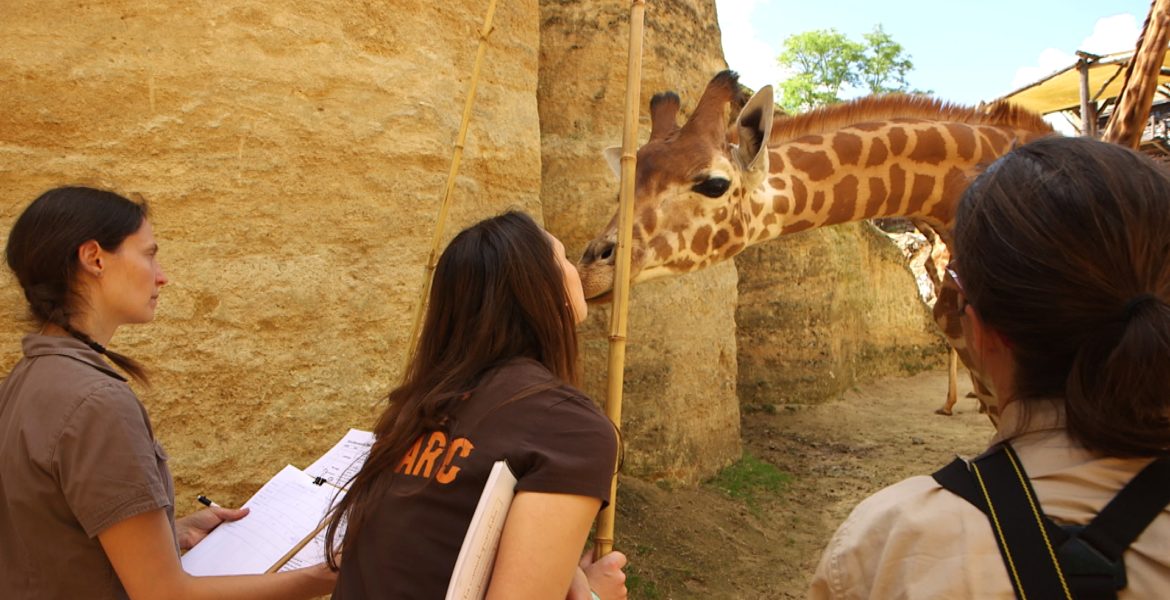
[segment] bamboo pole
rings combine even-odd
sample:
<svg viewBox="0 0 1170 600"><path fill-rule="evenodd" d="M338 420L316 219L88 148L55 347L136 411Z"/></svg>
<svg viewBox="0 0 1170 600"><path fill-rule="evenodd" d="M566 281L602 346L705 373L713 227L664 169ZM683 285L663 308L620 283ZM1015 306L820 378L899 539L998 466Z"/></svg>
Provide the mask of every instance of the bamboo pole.
<svg viewBox="0 0 1170 600"><path fill-rule="evenodd" d="M490 0L483 26L479 35L479 42L471 78L469 82L460 127L454 147L452 159L432 239L431 247L424 271L420 295L416 307L415 315L408 341L408 350L405 356L404 371L415 351L436 265L449 211L450 203L462 157L478 83L481 67L486 50L488 37L492 31L492 26L497 0Z"/></svg>
<svg viewBox="0 0 1170 600"><path fill-rule="evenodd" d="M613 288L614 292L609 342L609 356L607 382L606 413L616 426L621 427L621 411L630 281L637 129L640 99L640 80L645 0L632 0L631 5L625 114L620 166L619 217ZM616 503L617 476L616 469L612 480L608 507L599 515L595 537L595 559L612 552Z"/></svg>

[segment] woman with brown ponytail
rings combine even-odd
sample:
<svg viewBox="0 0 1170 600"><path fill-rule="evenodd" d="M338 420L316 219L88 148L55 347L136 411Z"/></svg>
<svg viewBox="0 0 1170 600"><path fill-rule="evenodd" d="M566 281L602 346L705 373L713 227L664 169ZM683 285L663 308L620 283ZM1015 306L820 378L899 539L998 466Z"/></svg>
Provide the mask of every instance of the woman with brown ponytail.
<svg viewBox="0 0 1170 600"><path fill-rule="evenodd" d="M107 360L143 384L147 374L138 363L107 348L119 326L152 321L161 288L167 283L145 206L108 191L79 187L54 188L36 199L15 222L7 241L6 260L24 291L37 331L23 338L23 358L0 385L0 596L7 598L85 599L308 598L329 593L336 576L324 565L273 575L225 577L190 577L183 572L178 553L196 543L222 521L242 518L247 511L212 508L175 520L173 486L164 451L155 439L148 415L122 375Z"/></svg>
<svg viewBox="0 0 1170 600"><path fill-rule="evenodd" d="M993 164L970 185L959 205L954 236L955 261L949 272L961 293L959 315L969 353L995 393L1001 414L990 450L968 462L960 460L928 477L913 477L885 489L859 504L829 542L812 582L810 598L1165 598L1170 584L1170 347L1170 170L1127 148L1083 138L1049 138L1019 147Z"/></svg>

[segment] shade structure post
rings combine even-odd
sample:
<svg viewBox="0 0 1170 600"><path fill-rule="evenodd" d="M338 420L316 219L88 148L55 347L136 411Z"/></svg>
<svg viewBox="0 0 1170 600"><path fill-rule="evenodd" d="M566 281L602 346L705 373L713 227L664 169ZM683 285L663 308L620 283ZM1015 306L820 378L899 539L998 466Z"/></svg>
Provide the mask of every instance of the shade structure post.
<svg viewBox="0 0 1170 600"><path fill-rule="evenodd" d="M636 162L636 144L640 98L640 80L645 0L632 0L631 4L625 113L620 162L620 183L617 239L613 288L613 302L610 328L606 402L605 407L607 416L620 430L630 281ZM616 509L617 476L616 467L610 490L609 503L599 516L597 521L594 550L595 559L612 552Z"/></svg>

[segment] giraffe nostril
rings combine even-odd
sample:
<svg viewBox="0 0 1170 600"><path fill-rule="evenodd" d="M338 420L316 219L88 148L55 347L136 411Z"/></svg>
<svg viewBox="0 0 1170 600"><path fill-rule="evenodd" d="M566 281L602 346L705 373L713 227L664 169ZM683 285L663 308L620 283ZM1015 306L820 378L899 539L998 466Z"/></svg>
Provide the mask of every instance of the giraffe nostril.
<svg viewBox="0 0 1170 600"><path fill-rule="evenodd" d="M599 259L603 261L608 261L612 259L613 255L614 248L614 244L608 244L600 253Z"/></svg>

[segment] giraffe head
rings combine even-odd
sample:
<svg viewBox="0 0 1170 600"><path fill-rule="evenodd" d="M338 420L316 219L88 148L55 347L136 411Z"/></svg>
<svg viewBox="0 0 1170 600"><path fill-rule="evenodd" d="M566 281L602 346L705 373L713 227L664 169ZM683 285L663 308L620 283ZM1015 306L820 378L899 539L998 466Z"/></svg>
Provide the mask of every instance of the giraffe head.
<svg viewBox="0 0 1170 600"><path fill-rule="evenodd" d="M739 253L745 246L748 193L760 186L768 172L768 143L774 110L771 86L762 87L743 107L729 131L725 112L740 92L736 73L724 70L710 81L689 120L679 128L676 118L681 103L678 96L670 92L655 95L650 103L651 129L649 140L638 150L636 163L633 236L631 248L631 281L635 283L666 275L692 272ZM588 244L578 265L587 299L605 298L612 289L618 217L616 213L602 233ZM605 153L615 173L619 172L620 149L611 148Z"/></svg>

